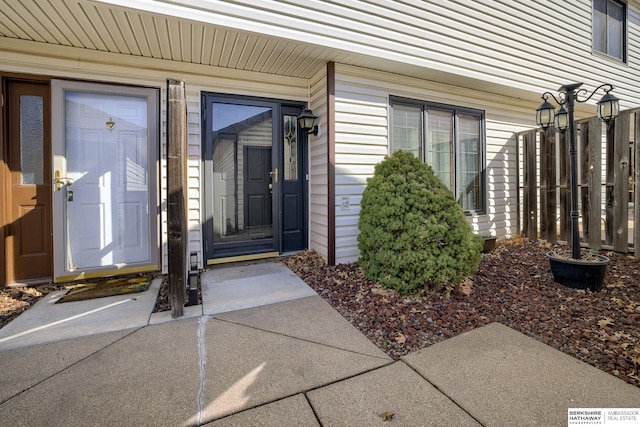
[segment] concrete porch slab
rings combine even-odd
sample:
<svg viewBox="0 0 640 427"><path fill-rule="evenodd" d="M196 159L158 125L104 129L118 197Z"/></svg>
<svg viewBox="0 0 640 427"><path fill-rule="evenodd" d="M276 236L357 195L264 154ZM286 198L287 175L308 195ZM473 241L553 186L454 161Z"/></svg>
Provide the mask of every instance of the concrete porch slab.
<svg viewBox="0 0 640 427"><path fill-rule="evenodd" d="M81 336L141 327L148 325L150 314L154 308L162 280L159 276L152 281L148 290L138 293L56 304L56 303L66 292L65 290L53 292L40 300L33 306L0 330L0 351L15 348L73 338Z"/></svg>
<svg viewBox="0 0 640 427"><path fill-rule="evenodd" d="M569 408L599 408L640 407L640 389L499 323L492 323L413 353L401 358L405 362L484 425L491 426L518 425L536 426L566 425Z"/></svg>
<svg viewBox="0 0 640 427"><path fill-rule="evenodd" d="M207 276L207 281L210 286L214 286L217 284L222 284L226 281L280 273L290 271L286 266L278 262L269 261L263 260L263 261L244 264L224 265L214 266L202 273Z"/></svg>
<svg viewBox="0 0 640 427"><path fill-rule="evenodd" d="M201 277L201 284L203 307L203 313L207 315L214 314L275 303L315 295L317 294L297 276L283 264L275 263L260 263L248 265L216 268L205 271Z"/></svg>

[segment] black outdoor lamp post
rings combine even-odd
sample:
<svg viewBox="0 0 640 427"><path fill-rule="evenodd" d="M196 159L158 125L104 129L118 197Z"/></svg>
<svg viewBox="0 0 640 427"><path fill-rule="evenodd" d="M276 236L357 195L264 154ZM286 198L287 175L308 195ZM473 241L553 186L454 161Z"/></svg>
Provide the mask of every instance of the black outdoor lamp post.
<svg viewBox="0 0 640 427"><path fill-rule="evenodd" d="M558 98L548 91L542 95L543 102L536 112L536 120L538 125L545 130L553 124L562 132L569 130L570 174L571 208L572 232L572 258L578 260L580 256L578 221L579 215L577 204L577 187L576 130L574 124L574 107L576 102L584 103L591 99L598 90L603 88L605 94L597 104L598 115L607 125L608 130L619 112L618 99L609 92L614 88L609 84L604 84L595 89L586 99L579 99L579 96L587 96L588 91L584 89L578 90L582 83L574 83L560 86ZM554 112L554 107L548 101L550 96L560 107L558 111Z"/></svg>

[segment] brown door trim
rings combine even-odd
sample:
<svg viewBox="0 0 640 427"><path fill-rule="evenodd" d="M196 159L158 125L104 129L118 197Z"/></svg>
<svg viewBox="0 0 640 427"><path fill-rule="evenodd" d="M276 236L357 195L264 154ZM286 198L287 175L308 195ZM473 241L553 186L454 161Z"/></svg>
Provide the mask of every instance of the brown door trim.
<svg viewBox="0 0 640 427"><path fill-rule="evenodd" d="M8 193L7 183L5 177L8 173L8 169L6 163L6 148L5 141L7 140L6 136L5 119L5 79L0 77L0 192L3 196L3 202L0 208L0 286L3 287L6 285L6 260L5 247L6 211L8 203L6 202Z"/></svg>
<svg viewBox="0 0 640 427"><path fill-rule="evenodd" d="M52 276L53 259L52 247L51 158L50 93L49 79L26 77L24 78L2 78L2 89L3 98L2 119L2 160L0 164L0 185L6 194L4 208L0 214L0 223L2 231L0 236L1 260L0 278L4 286L14 282L29 282L35 280L49 280ZM21 142L20 121L22 94L36 96L42 98L42 121L43 141L41 166L43 175L35 184L22 184L23 176L20 170L23 164L19 153Z"/></svg>
<svg viewBox="0 0 640 427"><path fill-rule="evenodd" d="M9 81L42 82L50 82L51 77L13 73L0 72L0 193L5 196L0 208L0 287L7 286L6 254L5 249L7 222L8 214L7 209L9 209L6 198L9 193L9 183L7 179L9 171L7 163L8 149L7 143L8 139L8 130L6 126L6 118L8 113L6 108L7 104L7 86Z"/></svg>

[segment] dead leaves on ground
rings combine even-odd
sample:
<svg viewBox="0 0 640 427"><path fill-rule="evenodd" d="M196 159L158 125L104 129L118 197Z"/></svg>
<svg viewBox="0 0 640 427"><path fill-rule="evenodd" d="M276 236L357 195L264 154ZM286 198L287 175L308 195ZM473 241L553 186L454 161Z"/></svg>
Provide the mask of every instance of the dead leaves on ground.
<svg viewBox="0 0 640 427"><path fill-rule="evenodd" d="M395 414L391 412L387 411L386 411L379 414L377 415L382 418L383 421L388 421L392 420Z"/></svg>

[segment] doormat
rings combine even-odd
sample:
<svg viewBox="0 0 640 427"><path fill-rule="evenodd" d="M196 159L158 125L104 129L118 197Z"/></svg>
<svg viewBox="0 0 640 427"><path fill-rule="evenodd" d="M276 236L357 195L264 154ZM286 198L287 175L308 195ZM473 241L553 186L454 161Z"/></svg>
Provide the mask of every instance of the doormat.
<svg viewBox="0 0 640 427"><path fill-rule="evenodd" d="M79 283L73 286L67 294L56 303L60 303L85 300L141 292L146 291L149 287L153 278L150 274L133 278L129 277L123 278L116 278L106 279L95 282L83 283Z"/></svg>

